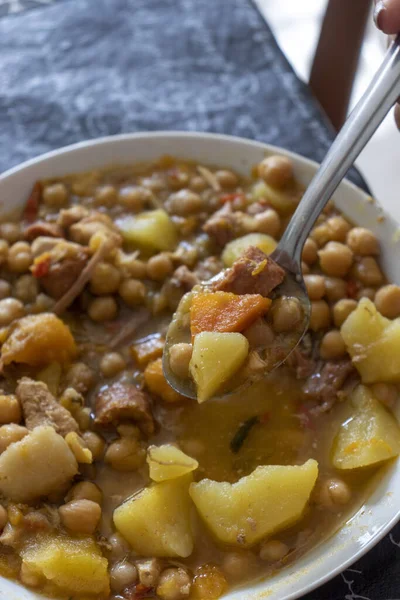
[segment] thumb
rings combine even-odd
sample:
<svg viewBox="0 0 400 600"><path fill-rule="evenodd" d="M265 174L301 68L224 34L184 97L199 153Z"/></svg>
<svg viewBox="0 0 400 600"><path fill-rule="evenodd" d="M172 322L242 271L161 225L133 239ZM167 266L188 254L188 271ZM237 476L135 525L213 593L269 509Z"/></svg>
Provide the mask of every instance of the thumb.
<svg viewBox="0 0 400 600"><path fill-rule="evenodd" d="M378 28L388 35L400 32L400 0L375 0L374 20Z"/></svg>

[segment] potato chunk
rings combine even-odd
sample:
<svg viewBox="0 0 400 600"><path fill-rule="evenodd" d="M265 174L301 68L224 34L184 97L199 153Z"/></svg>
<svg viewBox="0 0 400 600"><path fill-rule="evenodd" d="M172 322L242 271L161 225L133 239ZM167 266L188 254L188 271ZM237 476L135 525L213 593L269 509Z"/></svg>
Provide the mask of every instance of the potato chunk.
<svg viewBox="0 0 400 600"><path fill-rule="evenodd" d="M155 484L143 490L126 501L114 511L113 520L117 529L129 543L135 552L145 556L168 557L188 557L193 549L193 539L190 521L190 510L191 502L188 491L192 478L191 474L179 478Z"/></svg>
<svg viewBox="0 0 400 600"><path fill-rule="evenodd" d="M267 255L271 254L275 249L277 245L277 241L272 236L261 233L250 233L248 234L233 240L226 245L222 254L222 259L226 267L231 267L236 260L251 246L255 246L262 250Z"/></svg>
<svg viewBox="0 0 400 600"><path fill-rule="evenodd" d="M178 241L176 227L166 212L159 208L158 210L148 211L135 216L131 215L121 218L116 222L125 242L138 248L153 252L160 251L170 251L174 249Z"/></svg>
<svg viewBox="0 0 400 600"><path fill-rule="evenodd" d="M7 365L13 362L27 364L31 366L43 366L53 362L62 363L72 360L77 353L76 344L69 328L63 321L50 312L36 315L32 315L19 319L11 329L10 333L1 350L1 359L3 364Z"/></svg>
<svg viewBox="0 0 400 600"><path fill-rule="evenodd" d="M240 547L253 545L266 536L285 528L300 519L316 481L318 474L318 463L311 459L301 466L259 466L249 475L240 479L237 483L218 482L205 479L190 486L190 494L203 520L219 542L239 545Z"/></svg>
<svg viewBox="0 0 400 600"><path fill-rule="evenodd" d="M109 578L107 570L108 562L102 555L99 547L91 537L75 538L58 536L54 537L45 537L36 541L34 545L28 547L21 553L23 561L33 572L44 576L46 580L54 585L59 591L69 595L96 595L96 597L108 597L109 589Z"/></svg>
<svg viewBox="0 0 400 600"><path fill-rule="evenodd" d="M341 333L347 349L364 383L383 382L400 382L400 319L390 320L382 316L377 310L373 302L364 297L359 303L357 308L348 316L341 328Z"/></svg>
<svg viewBox="0 0 400 600"><path fill-rule="evenodd" d="M178 448L170 444L166 444L161 446L149 446L147 456L147 462L149 466L150 474L150 478L154 481L158 482L176 478L187 474L198 468L198 462L186 454Z"/></svg>
<svg viewBox="0 0 400 600"><path fill-rule="evenodd" d="M77 462L66 441L49 426L41 426L36 428L21 440L10 445L0 456L0 492L12 500L19 502L29 502L35 499L49 494L63 488L78 472Z"/></svg>
<svg viewBox="0 0 400 600"><path fill-rule="evenodd" d="M240 333L203 332L195 336L194 340L192 357L189 366L191 375L197 387L197 401L201 403L212 397L225 382L238 371L248 356L249 346L247 339Z"/></svg>
<svg viewBox="0 0 400 600"><path fill-rule="evenodd" d="M360 384L351 395L351 401L354 408L353 416L342 424L334 441L332 455L332 461L335 468L340 469L353 469L373 465L389 459L399 455L400 451L400 428L394 417L387 411L379 401L374 398L370 389Z"/></svg>

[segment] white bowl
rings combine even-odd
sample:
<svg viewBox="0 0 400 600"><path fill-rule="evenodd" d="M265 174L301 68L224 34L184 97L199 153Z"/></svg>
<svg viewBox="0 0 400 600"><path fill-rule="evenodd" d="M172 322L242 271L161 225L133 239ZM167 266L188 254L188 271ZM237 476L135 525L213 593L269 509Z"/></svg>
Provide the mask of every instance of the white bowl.
<svg viewBox="0 0 400 600"><path fill-rule="evenodd" d="M0 211L2 215L23 207L34 182L39 179L101 167L106 165L151 160L164 154L168 154L197 161L203 164L212 164L226 166L245 174L266 155L273 153L287 154L293 160L296 177L305 184L310 181L317 167L316 163L278 148L239 138L213 134L157 132L151 133L115 136L81 143L46 154L12 169L0 176ZM338 574L368 551L396 524L400 517L400 462L396 461L390 465L379 480L375 489L365 504L341 530L273 577L229 593L224 598L231 600L294 600L319 586ZM334 195L335 204L351 220L374 231L381 241L383 265L390 280L400 283L399 243L398 226L389 216L382 219L382 211L366 194L349 182L345 180ZM13 582L0 578L0 597L9 600L35 599L37 595Z"/></svg>

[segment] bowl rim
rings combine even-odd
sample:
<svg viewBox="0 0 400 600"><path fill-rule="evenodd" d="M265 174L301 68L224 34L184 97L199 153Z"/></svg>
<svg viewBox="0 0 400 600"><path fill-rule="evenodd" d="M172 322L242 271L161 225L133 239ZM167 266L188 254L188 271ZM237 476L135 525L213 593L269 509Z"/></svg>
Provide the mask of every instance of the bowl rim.
<svg viewBox="0 0 400 600"><path fill-rule="evenodd" d="M107 136L81 141L52 150L29 159L8 169L0 174L0 182L20 173L27 169L41 164L60 156L67 156L81 150L126 142L153 139L164 139L168 138L192 140L220 141L241 146L250 146L266 154L277 153L292 158L297 162L315 170L320 166L318 162L282 147L250 139L224 134L190 131L170 130L158 130L149 132L126 133ZM318 578L308 583L303 583L301 589L289 591L282 596L282 600L295 600L307 594L323 585L341 573L366 554L387 535L400 520L400 506L390 519L377 531L350 557L342 562L340 558L340 551L338 551L337 565ZM351 188L364 202L370 200L370 195L348 179L344 179L342 184ZM234 600L243 600L246 591L245 587L231 589ZM263 598L265 591L248 591L251 595L249 599ZM256 580L266 586L271 578ZM390 221L395 222L395 219L385 212ZM328 539L332 538L339 532L333 532ZM346 521L338 530L342 529L348 521ZM18 581L17 586L24 587ZM112 165L112 161L104 166ZM286 572L284 567L280 573ZM313 548L318 549L319 543ZM354 514L350 519L354 519ZM383 500L382 496L379 501Z"/></svg>

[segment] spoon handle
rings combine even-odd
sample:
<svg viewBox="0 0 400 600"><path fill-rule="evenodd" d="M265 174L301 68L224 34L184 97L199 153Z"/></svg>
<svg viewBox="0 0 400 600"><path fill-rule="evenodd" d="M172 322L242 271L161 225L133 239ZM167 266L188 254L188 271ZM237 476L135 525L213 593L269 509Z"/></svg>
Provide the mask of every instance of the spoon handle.
<svg viewBox="0 0 400 600"><path fill-rule="evenodd" d="M365 92L351 113L333 143L306 191L293 216L283 236L275 253L283 252L296 263L300 264L303 246L317 218L348 170L360 153L400 95L400 33L390 47L382 63Z"/></svg>

